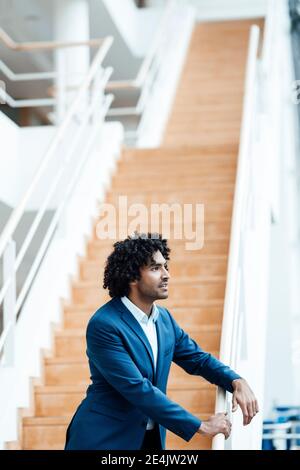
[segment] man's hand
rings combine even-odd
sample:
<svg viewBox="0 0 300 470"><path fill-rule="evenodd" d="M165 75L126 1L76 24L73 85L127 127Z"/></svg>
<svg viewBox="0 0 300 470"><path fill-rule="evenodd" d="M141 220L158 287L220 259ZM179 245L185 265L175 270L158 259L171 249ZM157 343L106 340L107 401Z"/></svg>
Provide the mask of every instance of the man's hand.
<svg viewBox="0 0 300 470"><path fill-rule="evenodd" d="M233 389L234 389L233 393L232 402L232 412L236 411L239 405L243 414L243 422L244 426L250 424L252 419L259 411L258 403L256 399L254 394L245 379L235 379L232 383Z"/></svg>
<svg viewBox="0 0 300 470"><path fill-rule="evenodd" d="M227 417L227 413L218 413L213 415L206 421L202 421L202 422L197 432L206 436L215 436L216 434L223 433L226 439L230 436L231 430L231 423Z"/></svg>

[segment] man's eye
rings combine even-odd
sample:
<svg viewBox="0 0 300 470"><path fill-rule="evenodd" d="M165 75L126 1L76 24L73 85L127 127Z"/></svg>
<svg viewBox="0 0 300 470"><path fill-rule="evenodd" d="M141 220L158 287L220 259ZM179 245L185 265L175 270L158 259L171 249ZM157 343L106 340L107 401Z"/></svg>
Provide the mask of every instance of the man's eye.
<svg viewBox="0 0 300 470"><path fill-rule="evenodd" d="M157 270L158 269L157 265L156 267L153 267L152 270Z"/></svg>

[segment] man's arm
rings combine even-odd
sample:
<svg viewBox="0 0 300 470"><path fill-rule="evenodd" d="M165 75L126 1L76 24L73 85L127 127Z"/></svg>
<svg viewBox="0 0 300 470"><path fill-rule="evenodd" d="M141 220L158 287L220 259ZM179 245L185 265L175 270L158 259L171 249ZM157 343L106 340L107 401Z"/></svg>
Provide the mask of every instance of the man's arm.
<svg viewBox="0 0 300 470"><path fill-rule="evenodd" d="M110 385L114 388L122 395L133 405L142 411L144 414L186 440L188 442L198 430L202 421L171 400L148 380L144 378L126 350L118 333L109 325L100 325L92 320L89 324L87 330L87 352L88 356Z"/></svg>
<svg viewBox="0 0 300 470"><path fill-rule="evenodd" d="M211 355L200 348L196 342L180 327L170 313L168 312L174 328L175 336L175 347L173 357L173 361L191 375L197 375L202 376L208 381L221 387L230 392L233 392L232 381L241 378L238 374Z"/></svg>
<svg viewBox="0 0 300 470"><path fill-rule="evenodd" d="M246 381L230 368L219 361L210 354L202 350L193 339L190 338L188 334L184 332L176 322L169 312L174 328L176 340L173 361L190 374L202 376L210 382L222 387L233 394L232 401L232 411L236 411L238 404L242 410L244 426L249 424L254 416L259 411L258 404L254 394ZM214 427L215 422L206 422L210 430ZM206 428L203 422L202 428Z"/></svg>

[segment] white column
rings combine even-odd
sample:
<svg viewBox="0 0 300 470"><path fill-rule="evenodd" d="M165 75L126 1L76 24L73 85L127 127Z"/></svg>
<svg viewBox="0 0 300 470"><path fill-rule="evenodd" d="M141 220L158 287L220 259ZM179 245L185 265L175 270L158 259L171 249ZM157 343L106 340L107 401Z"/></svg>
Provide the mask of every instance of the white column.
<svg viewBox="0 0 300 470"><path fill-rule="evenodd" d="M88 70L90 62L90 52L89 47L85 46L67 48L55 50L55 64L58 75L56 82L57 103L56 108L56 120L58 123L62 120L66 110L76 93L76 89L86 74ZM55 0L54 21L54 32L55 40L60 41L84 41L90 39L89 22L89 7L88 0Z"/></svg>

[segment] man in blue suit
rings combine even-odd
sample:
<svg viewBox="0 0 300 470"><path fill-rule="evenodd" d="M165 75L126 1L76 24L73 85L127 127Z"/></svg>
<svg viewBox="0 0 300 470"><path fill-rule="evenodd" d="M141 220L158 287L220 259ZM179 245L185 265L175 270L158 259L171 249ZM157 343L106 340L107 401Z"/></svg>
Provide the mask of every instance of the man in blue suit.
<svg viewBox="0 0 300 470"><path fill-rule="evenodd" d="M108 289L112 300L97 310L88 323L86 338L92 384L88 388L86 397L79 406L68 428L65 450L157 450L165 448L166 428L188 442L196 432L210 437L222 432L226 438L230 435L231 425L225 413L214 414L206 422L201 420L167 397L166 392L170 368L172 360L190 374L202 376L207 380L233 393L233 411L239 405L242 409L245 425L249 424L258 411L258 404L247 382L232 370L203 350L180 327L167 309L156 305L155 300L168 298L169 275L167 263L170 251L166 240L156 234L137 234L114 244L114 250L107 259L103 287Z"/></svg>

